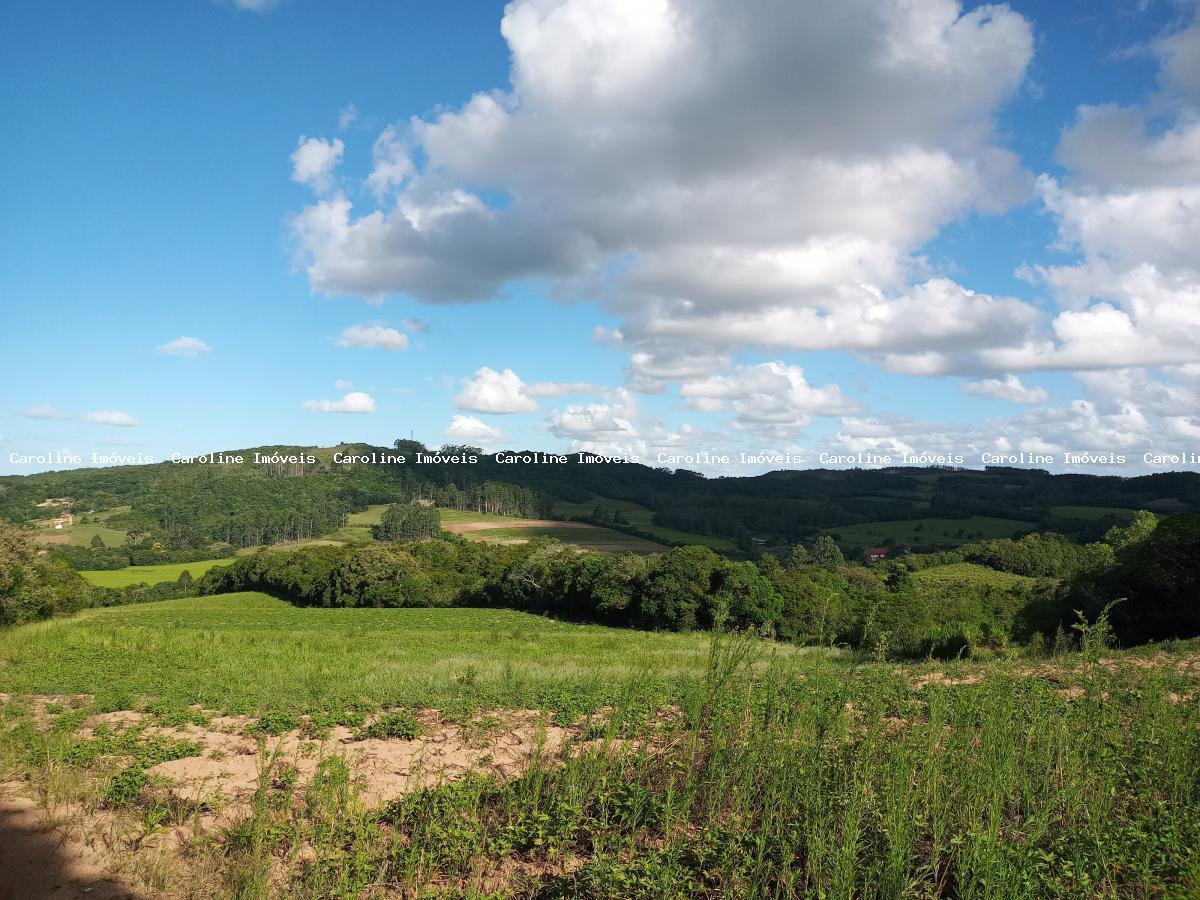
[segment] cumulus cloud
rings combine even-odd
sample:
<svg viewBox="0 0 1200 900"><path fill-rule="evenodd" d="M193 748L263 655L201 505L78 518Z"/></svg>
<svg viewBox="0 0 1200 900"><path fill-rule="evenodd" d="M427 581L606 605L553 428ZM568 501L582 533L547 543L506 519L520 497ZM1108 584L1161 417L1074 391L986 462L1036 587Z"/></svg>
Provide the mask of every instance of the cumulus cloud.
<svg viewBox="0 0 1200 900"><path fill-rule="evenodd" d="M212 348L206 343L198 338L187 336L182 336L161 345L157 349L158 353L188 358L194 358L203 353L210 352Z"/></svg>
<svg viewBox="0 0 1200 900"><path fill-rule="evenodd" d="M613 391L611 401L606 403L574 404L552 411L541 427L558 437L571 441L573 448L593 448L602 445L627 445L641 436L633 421L637 416L637 406L631 394L624 390Z"/></svg>
<svg viewBox="0 0 1200 900"><path fill-rule="evenodd" d="M490 442L503 439L503 434L499 429L485 423L476 417L465 415L455 414L445 432L447 437L463 440Z"/></svg>
<svg viewBox="0 0 1200 900"><path fill-rule="evenodd" d="M398 351L408 349L408 336L394 328L379 324L359 324L345 328L337 341L337 346Z"/></svg>
<svg viewBox="0 0 1200 900"><path fill-rule="evenodd" d="M333 185L333 171L340 164L344 150L344 142L338 138L329 141L324 139L301 136L296 149L291 156L293 167L291 178L295 182L307 185L319 194L329 193Z"/></svg>
<svg viewBox="0 0 1200 900"><path fill-rule="evenodd" d="M538 400L528 393L528 387L511 368L498 372L486 366L478 369L473 377L462 381L463 388L454 399L455 406L460 409L478 412L503 414L531 412L538 410Z"/></svg>
<svg viewBox="0 0 1200 900"><path fill-rule="evenodd" d="M455 398L456 408L478 412L501 414L534 412L539 409L539 398L556 398L571 394L589 394L610 395L614 393L611 389L585 382L539 382L528 385L511 368L498 372L486 366L477 370L472 378L461 380L462 388Z"/></svg>
<svg viewBox="0 0 1200 900"><path fill-rule="evenodd" d="M108 409L89 412L82 417L84 421L93 424L124 427L138 426L140 422L129 414L119 410Z"/></svg>
<svg viewBox="0 0 1200 900"><path fill-rule="evenodd" d="M339 379L335 381L335 387L340 390L348 390L353 387L353 383L350 380Z"/></svg>
<svg viewBox="0 0 1200 900"><path fill-rule="evenodd" d="M58 409L49 403L41 403L23 411L21 415L27 418L41 420L65 420L70 418L70 415Z"/></svg>
<svg viewBox="0 0 1200 900"><path fill-rule="evenodd" d="M1061 308L1050 324L1050 333L1009 348L993 349L984 354L985 362L1012 370L1040 368L1097 369L1188 364L1200 355L1200 179L1200 91L1196 91L1200 22L1194 21L1187 28L1159 40L1154 48L1161 62L1160 87L1177 95L1168 104L1123 107L1113 104L1079 107L1075 123L1063 133L1057 155L1068 171L1065 178L1040 177L1037 190L1046 209L1057 220L1059 248L1078 253L1079 261L1068 265L1027 267L1025 277L1048 286Z"/></svg>
<svg viewBox="0 0 1200 900"><path fill-rule="evenodd" d="M915 251L947 222L972 210L995 211L1029 195L1029 177L994 137L991 116L1020 82L1033 49L1029 23L1007 7L987 6L964 13L954 0L889 5L863 0L827 5L686 3L667 0L518 0L507 7L500 29L512 53L511 90L476 94L463 107L393 126L379 136L369 185L383 205L360 213L344 195L318 200L295 217L295 234L314 290L376 298L398 292L436 303L496 297L508 281L547 278L561 291L595 297L621 316L632 385L652 392L676 377L680 359L726 362L732 349L743 344L908 353L924 338L969 351L1022 337L1036 314L1022 303L951 290L940 282L910 290ZM943 304L927 316L922 303Z"/></svg>
<svg viewBox="0 0 1200 900"><path fill-rule="evenodd" d="M735 366L732 373L684 383L680 392L688 406L699 411L718 411L729 405L736 414L736 422L747 427L799 428L809 425L812 415L829 416L850 414L856 411L858 405L844 397L838 385L815 387L808 385L802 368L777 361L750 366Z"/></svg>
<svg viewBox="0 0 1200 900"><path fill-rule="evenodd" d="M367 392L349 392L338 400L309 400L302 405L307 412L322 413L363 414L373 413L375 409L375 401Z"/></svg>
<svg viewBox="0 0 1200 900"><path fill-rule="evenodd" d="M1028 387L1022 383L1018 376L1010 374L1001 379L994 378L964 383L960 386L967 393L1020 404L1045 404L1049 399L1049 394L1045 389L1039 386Z"/></svg>
<svg viewBox="0 0 1200 900"><path fill-rule="evenodd" d="M338 118L338 131L344 131L352 125L358 118L358 109L352 101L340 110Z"/></svg>

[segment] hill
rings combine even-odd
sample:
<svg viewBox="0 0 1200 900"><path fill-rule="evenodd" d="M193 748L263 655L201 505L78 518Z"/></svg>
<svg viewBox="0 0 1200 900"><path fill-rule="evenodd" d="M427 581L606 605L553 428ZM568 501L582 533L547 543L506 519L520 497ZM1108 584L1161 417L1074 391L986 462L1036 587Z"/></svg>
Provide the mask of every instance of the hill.
<svg viewBox="0 0 1200 900"><path fill-rule="evenodd" d="M449 510L522 518L571 518L657 544L699 543L727 553L782 547L831 532L849 555L877 545L935 551L979 539L1042 531L1060 532L1078 541L1097 540L1111 525L1124 523L1139 508L1179 511L1200 507L1200 474L1184 472L1132 477L1050 474L1041 470L1005 468L982 469L783 470L756 476L707 478L697 473L572 454L565 462L513 463L511 454L486 454L472 447L446 447L434 452L415 442L397 441L393 449L348 443L331 448L269 446L219 453L188 461L0 477L0 517L78 543L99 534L106 543L125 535L138 539L151 535L168 548L189 548L220 541L238 547L323 538L353 539L366 533L364 514L371 506L419 500ZM75 522L67 529L49 529L49 519L63 511L37 505L66 496Z"/></svg>

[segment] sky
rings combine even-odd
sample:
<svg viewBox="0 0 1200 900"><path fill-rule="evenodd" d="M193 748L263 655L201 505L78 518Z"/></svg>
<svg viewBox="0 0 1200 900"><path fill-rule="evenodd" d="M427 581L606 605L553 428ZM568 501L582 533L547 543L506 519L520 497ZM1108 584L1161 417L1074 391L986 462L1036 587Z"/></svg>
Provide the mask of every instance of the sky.
<svg viewBox="0 0 1200 900"><path fill-rule="evenodd" d="M6 0L0 4L0 188L0 474L19 474L109 461L144 460L263 445L416 440L497 449L587 450L722 475L794 467L930 458L972 466L994 461L1109 474L1200 468L1200 29L1195 1L1048 0L984 6L947 0L849 0L836 4L771 0L551 0L328 3L317 0L190 0L93 4Z"/></svg>

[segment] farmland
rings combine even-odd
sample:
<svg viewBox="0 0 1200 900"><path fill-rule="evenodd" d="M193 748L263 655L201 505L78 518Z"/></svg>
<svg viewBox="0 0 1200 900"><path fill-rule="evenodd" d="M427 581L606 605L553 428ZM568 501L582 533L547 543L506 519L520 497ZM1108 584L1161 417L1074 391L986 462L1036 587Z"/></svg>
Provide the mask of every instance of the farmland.
<svg viewBox="0 0 1200 900"><path fill-rule="evenodd" d="M563 522L552 520L527 519L453 510L441 510L442 526L445 530L463 535L469 539L490 542L524 542L537 537L548 537L586 549L609 553L616 552L655 553L668 549L663 545L614 530L580 522Z"/></svg>
<svg viewBox="0 0 1200 900"><path fill-rule="evenodd" d="M99 587L120 588L137 584L153 584L177 580L182 573L186 571L194 578L198 578L214 566L231 564L232 559L221 559L185 563L139 566L131 566L121 569L111 570L81 571L80 573L88 582Z"/></svg>
<svg viewBox="0 0 1200 900"><path fill-rule="evenodd" d="M933 896L990 897L1185 896L1200 844L1200 718L1196 701L1200 654L1193 643L1121 654L1092 641L1080 656L898 666L827 650L800 650L746 639L601 628L497 610L300 609L257 593L85 611L74 618L26 625L0 634L0 717L6 790L40 798L73 818L56 851L73 860L86 832L106 854L101 869L130 891L182 896L411 896L434 889L448 895L639 897Z"/></svg>
<svg viewBox="0 0 1200 900"><path fill-rule="evenodd" d="M597 506L618 511L634 526L668 543L683 544L696 544L709 547L717 552L728 552L736 549L734 542L722 537L705 535L654 524L652 510L631 501L615 500L597 495L589 501L578 503L560 501L554 505L554 514L567 518L591 516Z"/></svg>
<svg viewBox="0 0 1200 900"><path fill-rule="evenodd" d="M108 526L106 521L113 516L129 512L130 507L123 506L90 515L88 523L82 524L77 516L74 523L59 529L50 526L37 528L38 541L49 543L68 543L73 546L89 546L95 537L99 537L107 547L121 544L125 539L127 534L125 530Z"/></svg>

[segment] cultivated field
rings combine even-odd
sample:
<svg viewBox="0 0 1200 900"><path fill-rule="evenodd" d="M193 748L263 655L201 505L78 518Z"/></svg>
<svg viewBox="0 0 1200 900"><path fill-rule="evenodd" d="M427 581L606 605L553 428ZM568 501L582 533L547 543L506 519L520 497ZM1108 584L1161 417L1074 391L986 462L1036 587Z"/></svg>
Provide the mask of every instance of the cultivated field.
<svg viewBox="0 0 1200 900"><path fill-rule="evenodd" d="M649 553L664 552L669 547L615 530L583 523L540 519L526 519L455 510L441 510L442 526L446 531L463 535L469 539L496 542L524 542L537 537L549 537L587 549L608 553L622 552Z"/></svg>
<svg viewBox="0 0 1200 900"><path fill-rule="evenodd" d="M24 875L26 888L52 877L74 889L128 890L141 896L598 897L1186 897L1200 884L1200 655L1194 643L1127 653L1106 651L1089 631L1083 653L1064 658L902 666L736 638L659 634L569 624L517 613L487 610L298 609L258 593L89 611L0 633L0 804L7 844L22 851L0 879ZM53 840L35 841L46 819L60 827Z"/></svg>
<svg viewBox="0 0 1200 900"><path fill-rule="evenodd" d="M182 563L141 566L130 566L122 569L108 570L80 571L80 575L93 584L101 587L120 588L136 584L147 584L152 585L162 582L174 582L185 571L189 572L193 578L198 578L214 566L227 565L233 562L233 558Z"/></svg>

